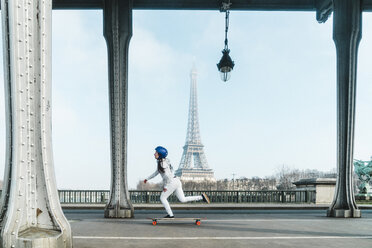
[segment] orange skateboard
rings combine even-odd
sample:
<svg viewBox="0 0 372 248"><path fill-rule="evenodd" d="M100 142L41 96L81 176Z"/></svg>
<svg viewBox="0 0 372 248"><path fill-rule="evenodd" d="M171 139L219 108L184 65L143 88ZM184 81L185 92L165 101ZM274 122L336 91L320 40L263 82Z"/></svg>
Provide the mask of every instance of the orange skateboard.
<svg viewBox="0 0 372 248"><path fill-rule="evenodd" d="M205 220L207 218L148 218L146 219L151 219L153 225L157 225L158 221L164 221L170 223L180 221L195 221L195 224L199 226L201 225L201 220Z"/></svg>

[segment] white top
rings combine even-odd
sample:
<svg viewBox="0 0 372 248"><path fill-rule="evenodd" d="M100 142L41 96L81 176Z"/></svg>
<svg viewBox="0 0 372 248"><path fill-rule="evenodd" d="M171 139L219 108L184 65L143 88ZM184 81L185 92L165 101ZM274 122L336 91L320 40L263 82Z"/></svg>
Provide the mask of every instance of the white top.
<svg viewBox="0 0 372 248"><path fill-rule="evenodd" d="M169 159L162 159L161 165L164 170L164 173L160 173L160 174L162 177L164 186L170 183L174 177L174 175L171 164L170 163ZM157 169L155 172L145 179L149 180L153 178L159 174L159 172Z"/></svg>

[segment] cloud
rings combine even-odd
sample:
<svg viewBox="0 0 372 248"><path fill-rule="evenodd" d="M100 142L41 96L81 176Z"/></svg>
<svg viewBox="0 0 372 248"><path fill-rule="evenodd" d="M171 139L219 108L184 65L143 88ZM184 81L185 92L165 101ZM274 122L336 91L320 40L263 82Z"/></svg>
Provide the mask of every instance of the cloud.
<svg viewBox="0 0 372 248"><path fill-rule="evenodd" d="M109 142L108 88L107 61L106 45L102 33L102 11L53 11L53 144L57 183L58 187L74 189L82 188L91 189L95 188L108 189L110 174L109 153L110 149ZM89 177L86 177L87 170L91 172Z"/></svg>
<svg viewBox="0 0 372 248"><path fill-rule="evenodd" d="M165 89L174 88L179 80L179 74L187 67L187 72L191 66L192 56L181 52L180 50L175 50L160 40L156 39L154 35L149 31L140 27L136 27L133 34L133 37L130 44L129 63L129 76L130 82L139 86L141 90L149 90L156 94L163 92Z"/></svg>

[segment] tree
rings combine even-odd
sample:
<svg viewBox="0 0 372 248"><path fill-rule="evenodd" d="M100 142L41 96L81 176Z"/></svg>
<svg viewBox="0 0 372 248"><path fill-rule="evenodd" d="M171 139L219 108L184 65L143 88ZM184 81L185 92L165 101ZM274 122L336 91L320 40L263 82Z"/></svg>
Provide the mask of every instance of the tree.
<svg viewBox="0 0 372 248"><path fill-rule="evenodd" d="M145 184L141 179L137 184L137 190L162 190L163 186L162 183L152 183L148 182Z"/></svg>
<svg viewBox="0 0 372 248"><path fill-rule="evenodd" d="M276 178L278 184L277 185L277 189L280 190L291 190L296 188L293 182L297 181L301 179L314 178L336 178L337 176L334 169L328 172L324 172L313 169L300 170L295 168L291 168L285 165L281 165L283 166L278 167L277 172L274 177Z"/></svg>
<svg viewBox="0 0 372 248"><path fill-rule="evenodd" d="M293 169L285 165L283 165L277 169L276 180L277 178L277 189L280 190L288 190L295 189L295 185L292 183L299 180L301 176L301 174L299 170L297 169Z"/></svg>

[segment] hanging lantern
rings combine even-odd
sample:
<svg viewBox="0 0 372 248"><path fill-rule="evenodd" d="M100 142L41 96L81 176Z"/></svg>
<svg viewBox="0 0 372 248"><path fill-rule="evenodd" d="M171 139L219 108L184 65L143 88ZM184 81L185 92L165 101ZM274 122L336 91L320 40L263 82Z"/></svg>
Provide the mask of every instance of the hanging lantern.
<svg viewBox="0 0 372 248"><path fill-rule="evenodd" d="M218 69L220 72L220 74L221 80L225 82L229 80L231 76L231 71L233 70L234 64L234 63L229 55L230 50L229 49L225 49L221 52L223 53L222 57L220 61L217 65Z"/></svg>

